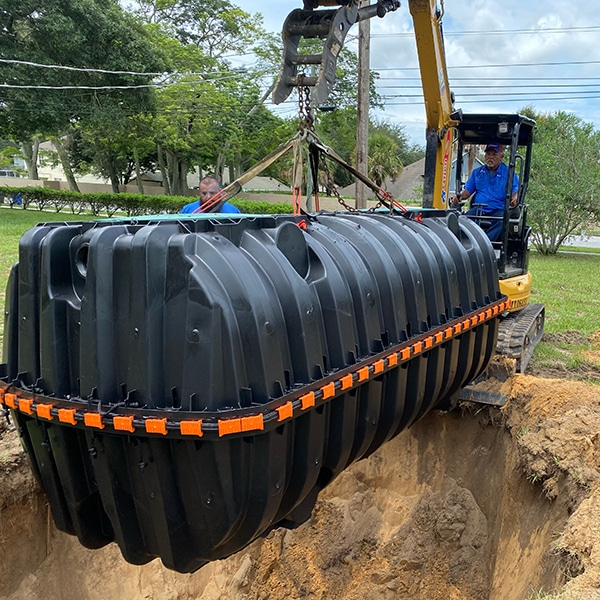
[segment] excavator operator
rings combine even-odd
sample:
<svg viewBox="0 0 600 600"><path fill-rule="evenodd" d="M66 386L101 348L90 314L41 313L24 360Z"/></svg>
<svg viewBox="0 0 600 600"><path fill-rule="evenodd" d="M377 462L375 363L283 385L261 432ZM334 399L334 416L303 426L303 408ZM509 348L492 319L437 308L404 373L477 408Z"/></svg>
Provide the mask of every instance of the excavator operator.
<svg viewBox="0 0 600 600"><path fill-rule="evenodd" d="M508 177L508 166L502 161L503 155L503 146L498 143L488 143L485 149L485 164L478 168L473 170L459 196L454 196L453 201L455 205L461 201L466 200L476 194L475 200L466 214L476 216L497 217L486 230L486 234L491 241L497 241L500 237L502 230L503 222L501 218L503 216ZM512 185L511 208L515 207L517 203L518 178L515 172Z"/></svg>

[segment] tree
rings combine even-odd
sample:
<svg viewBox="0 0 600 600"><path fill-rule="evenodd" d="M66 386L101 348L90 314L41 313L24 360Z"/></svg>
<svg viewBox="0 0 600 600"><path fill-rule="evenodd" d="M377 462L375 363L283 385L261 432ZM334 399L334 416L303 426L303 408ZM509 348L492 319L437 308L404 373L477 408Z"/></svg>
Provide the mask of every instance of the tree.
<svg viewBox="0 0 600 600"><path fill-rule="evenodd" d="M377 133L369 136L369 152L367 160L369 176L380 188L388 177L394 179L399 175L403 168L402 162L398 154L398 145L394 140L385 134L381 133Z"/></svg>
<svg viewBox="0 0 600 600"><path fill-rule="evenodd" d="M0 89L0 136L19 142L25 158L28 162L35 158L35 139L57 139L59 153L64 158L68 157L68 146L63 142L73 136L75 126L91 115L96 115L111 104L134 111L146 110L151 107L152 91L143 86L151 82L152 76L130 74L141 72L155 72L161 68L161 63L139 23L130 15L124 12L116 0L4 0L0 15L0 56L9 57L12 62L2 64L3 78L10 86ZM71 165L64 164L65 172L69 172Z"/></svg>
<svg viewBox="0 0 600 600"><path fill-rule="evenodd" d="M260 101L254 73L241 73L231 68L223 55L233 50L242 54L262 34L261 17L248 14L227 0L191 1L169 0L161 1L137 2L137 13L146 21L155 41L169 57L177 74L172 80L172 85L156 92L157 110L152 124L157 151L157 159L167 193L183 194L187 192L186 175L196 166L202 171L209 169L221 177L224 166L242 162L240 154L245 145L245 126L249 112Z"/></svg>
<svg viewBox="0 0 600 600"><path fill-rule="evenodd" d="M532 156L531 174L527 200L530 206L528 216L533 229L533 243L542 254L555 254L566 238L576 232L583 230L600 218L600 132L594 130L593 126L575 115L561 111L535 115L530 108L523 111L536 119L537 125Z"/></svg>

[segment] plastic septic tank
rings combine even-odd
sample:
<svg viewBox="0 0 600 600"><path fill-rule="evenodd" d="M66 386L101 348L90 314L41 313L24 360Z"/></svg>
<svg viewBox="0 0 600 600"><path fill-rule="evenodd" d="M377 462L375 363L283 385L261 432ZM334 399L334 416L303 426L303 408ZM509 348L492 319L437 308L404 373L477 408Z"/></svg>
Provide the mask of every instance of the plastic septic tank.
<svg viewBox="0 0 600 600"><path fill-rule="evenodd" d="M166 567L182 572L192 572L209 561L230 556L273 527L298 525L309 518L319 492L352 462L365 457L434 408L452 406L459 390L482 372L494 354L500 316L509 305L499 291L495 254L483 231L464 217L421 209L403 216L372 212L324 213L300 216L194 215L39 225L24 233L7 288L0 398L16 422L33 469L46 493L56 526L92 549L116 541L126 561L139 565L159 557Z"/></svg>

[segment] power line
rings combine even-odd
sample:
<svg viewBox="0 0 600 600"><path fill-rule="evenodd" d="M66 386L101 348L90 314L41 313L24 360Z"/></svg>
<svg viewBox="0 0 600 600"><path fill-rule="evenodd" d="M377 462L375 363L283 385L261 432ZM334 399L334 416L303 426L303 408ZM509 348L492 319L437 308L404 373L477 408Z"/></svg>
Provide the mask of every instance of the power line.
<svg viewBox="0 0 600 600"><path fill-rule="evenodd" d="M524 88L529 89L536 88L573 88L577 89L590 88L596 88L600 86L600 83L590 84L542 84L533 83L529 84L511 84L510 89L519 88ZM501 89L505 89L510 86L504 85L489 85L485 84L479 85L468 85L460 84L452 87L452 91L455 91L465 89L484 89L488 90ZM382 86L376 86L380 89L421 89L421 85L384 85Z"/></svg>
<svg viewBox="0 0 600 600"><path fill-rule="evenodd" d="M24 85L0 83L0 88L19 89L59 90L124 90L146 88L162 88L173 84L150 84L130 86L119 86L115 85L107 86L95 86L73 85L56 86L42 85Z"/></svg>
<svg viewBox="0 0 600 600"><path fill-rule="evenodd" d="M454 37L480 35L484 35L488 36L495 35L534 35L550 33L550 34L563 33L575 33L596 32L600 30L600 26L565 27L561 28L514 29L512 30L481 30L449 31L444 28L444 37ZM380 38L387 37L414 37L414 31L409 32L387 33L376 33L371 36Z"/></svg>
<svg viewBox="0 0 600 600"><path fill-rule="evenodd" d="M144 72L130 71L110 70L94 68L75 67L63 65L54 65L14 59L8 59L0 58L0 63L22 65L42 68L89 73L141 76L155 77L160 76L164 77L191 76L200 77L208 79L223 75L227 76L238 71L245 71L246 67L240 68L236 68L226 71L202 72L173 72L169 71L157 72Z"/></svg>
<svg viewBox="0 0 600 600"><path fill-rule="evenodd" d="M13 59L6 59L0 58L0 63L14 64L53 69L74 71L78 72L111 74L145 76L164 76L166 72L158 73L153 73L130 71L109 70L103 69L76 67L61 65L52 65Z"/></svg>
<svg viewBox="0 0 600 600"><path fill-rule="evenodd" d="M526 63L514 63L492 64L468 65L447 66L449 71L455 69L483 69L494 68L525 67L555 66L576 65L585 65L600 64L600 60L595 61L572 61L550 62ZM385 67L383 68L373 68L374 71L419 71L420 67Z"/></svg>

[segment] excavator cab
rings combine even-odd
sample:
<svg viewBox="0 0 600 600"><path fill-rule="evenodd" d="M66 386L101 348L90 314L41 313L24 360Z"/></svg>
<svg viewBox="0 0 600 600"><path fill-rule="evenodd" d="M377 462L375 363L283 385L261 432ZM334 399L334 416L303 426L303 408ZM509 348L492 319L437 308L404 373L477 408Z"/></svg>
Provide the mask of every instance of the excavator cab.
<svg viewBox="0 0 600 600"><path fill-rule="evenodd" d="M457 156L474 156L473 148L484 147L489 143L499 143L503 146L504 160L510 168L506 193L504 215L499 217L471 216L484 230L488 228L494 220L503 220L501 239L492 243L496 252L500 279L503 280L526 274L528 269L528 251L531 229L527 224L527 207L525 200L530 173L532 141L535 122L530 118L517 114L462 114L456 129L458 133ZM464 161L457 159L455 189L459 191L470 173L465 171ZM512 186L513 172L517 175L519 183L517 205L511 209ZM478 204L475 196L473 207Z"/></svg>
<svg viewBox="0 0 600 600"><path fill-rule="evenodd" d="M530 173L533 136L535 121L525 116L517 114L462 114L456 126L457 138L457 156L475 156L469 149L485 147L489 143L498 143L503 146L504 158L509 170L503 215L499 217L479 216L468 216L486 230L493 219L502 219L502 233L499 240L492 243L497 260L500 291L511 299L511 306L500 325L497 347L498 354L516 359L516 370L521 372L525 370L535 347L543 335L544 317L544 305L531 302L531 275L528 269L529 248L531 228L527 223L527 210L526 197ZM464 161L456 160L455 190L459 192L473 167L464 169ZM513 176L516 172L518 179L517 206L510 208ZM478 401L485 401L478 395Z"/></svg>

